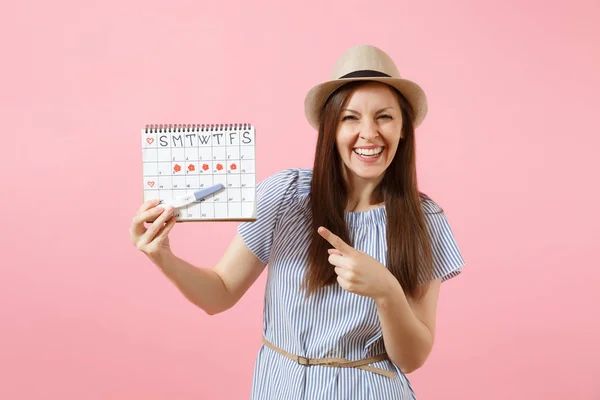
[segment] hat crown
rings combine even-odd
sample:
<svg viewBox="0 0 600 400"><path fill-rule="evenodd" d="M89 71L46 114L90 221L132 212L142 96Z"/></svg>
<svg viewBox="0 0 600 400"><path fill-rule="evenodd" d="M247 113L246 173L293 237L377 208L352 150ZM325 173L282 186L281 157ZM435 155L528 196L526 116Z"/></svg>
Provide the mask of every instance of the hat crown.
<svg viewBox="0 0 600 400"><path fill-rule="evenodd" d="M400 74L396 65L389 55L382 50L372 45L357 45L344 52L337 60L330 72L330 80L339 79L349 74L359 71L375 71L386 74L393 78L401 78Z"/></svg>

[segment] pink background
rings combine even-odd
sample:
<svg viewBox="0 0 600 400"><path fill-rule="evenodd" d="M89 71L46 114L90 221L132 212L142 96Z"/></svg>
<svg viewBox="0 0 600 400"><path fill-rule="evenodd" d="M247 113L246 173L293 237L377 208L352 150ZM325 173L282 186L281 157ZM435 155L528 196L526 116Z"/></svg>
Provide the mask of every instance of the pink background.
<svg viewBox="0 0 600 400"><path fill-rule="evenodd" d="M311 166L316 135L303 117L303 97L311 85L327 77L331 65L346 48L362 42L382 47L397 61L403 75L421 83L429 95L430 114L418 132L420 186L445 208L468 265L463 275L442 286L435 349L425 367L410 376L419 399L600 399L600 350L598 234L600 193L597 182L599 133L600 7L598 1L508 1L491 4L480 1L215 1L211 2L105 1L63 1L22 1L3 4L1 31L2 53L2 251L0 283L0 399L243 399L249 396L255 355L260 344L264 275L232 311L210 318L189 303L129 241L128 224L142 200L140 130L147 123L251 122L257 125L259 180L283 168ZM209 266L217 261L235 232L236 223L178 224L171 236L175 253L198 265Z"/></svg>

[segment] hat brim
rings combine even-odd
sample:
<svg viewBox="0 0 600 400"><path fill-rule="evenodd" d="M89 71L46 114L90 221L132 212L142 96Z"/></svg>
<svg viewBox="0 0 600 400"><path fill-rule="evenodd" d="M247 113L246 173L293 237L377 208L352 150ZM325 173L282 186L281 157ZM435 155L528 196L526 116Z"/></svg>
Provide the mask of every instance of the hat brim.
<svg viewBox="0 0 600 400"><path fill-rule="evenodd" d="M312 87L308 92L305 98L305 114L308 121L312 127L318 130L319 128L322 109L330 95L338 88L348 83L355 81L371 81L380 82L392 86L402 93L407 100L413 107L415 114L414 126L415 128L421 124L425 117L428 110L426 94L422 88L414 82L403 78L375 77L358 77L333 80L321 83Z"/></svg>

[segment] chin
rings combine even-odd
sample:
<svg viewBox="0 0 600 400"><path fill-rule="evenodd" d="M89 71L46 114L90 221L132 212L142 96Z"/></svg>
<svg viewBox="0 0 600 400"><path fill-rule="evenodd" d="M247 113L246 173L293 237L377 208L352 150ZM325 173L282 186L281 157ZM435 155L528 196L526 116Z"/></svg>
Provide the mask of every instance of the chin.
<svg viewBox="0 0 600 400"><path fill-rule="evenodd" d="M362 179L367 180L378 180L383 177L384 173L385 173L385 169L379 169L381 170L373 171L366 171L368 172L360 171L354 172L355 175Z"/></svg>
<svg viewBox="0 0 600 400"><path fill-rule="evenodd" d="M352 165L345 165L346 172L350 175L352 175L357 178L365 180L378 180L382 177L386 170L386 166L370 166L368 167Z"/></svg>

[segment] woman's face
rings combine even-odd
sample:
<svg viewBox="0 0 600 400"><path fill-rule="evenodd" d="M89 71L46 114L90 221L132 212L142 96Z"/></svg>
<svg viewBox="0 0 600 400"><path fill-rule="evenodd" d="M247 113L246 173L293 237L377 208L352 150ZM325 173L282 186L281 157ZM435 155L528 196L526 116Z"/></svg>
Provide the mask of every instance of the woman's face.
<svg viewBox="0 0 600 400"><path fill-rule="evenodd" d="M398 101L391 88L386 85L373 82L359 87L354 91L341 113L336 136L336 143L338 151L345 166L347 176L353 175L363 179L379 179L393 160L402 134L402 116Z"/></svg>

